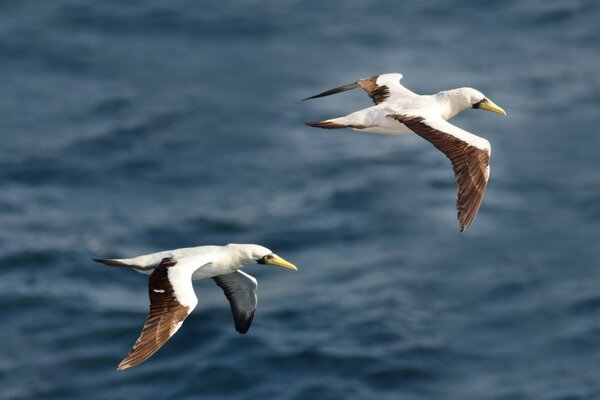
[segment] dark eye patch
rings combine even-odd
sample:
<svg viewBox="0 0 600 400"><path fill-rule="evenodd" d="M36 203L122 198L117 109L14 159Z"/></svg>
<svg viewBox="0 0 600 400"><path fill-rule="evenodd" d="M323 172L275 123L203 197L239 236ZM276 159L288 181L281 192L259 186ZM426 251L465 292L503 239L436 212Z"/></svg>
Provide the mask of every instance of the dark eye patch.
<svg viewBox="0 0 600 400"><path fill-rule="evenodd" d="M482 100L472 105L472 108L477 109L479 109L481 105L484 101L486 99L482 99Z"/></svg>
<svg viewBox="0 0 600 400"><path fill-rule="evenodd" d="M265 264L266 262L271 260L274 259L274 256L271 254L264 256L258 260L257 261L258 264Z"/></svg>

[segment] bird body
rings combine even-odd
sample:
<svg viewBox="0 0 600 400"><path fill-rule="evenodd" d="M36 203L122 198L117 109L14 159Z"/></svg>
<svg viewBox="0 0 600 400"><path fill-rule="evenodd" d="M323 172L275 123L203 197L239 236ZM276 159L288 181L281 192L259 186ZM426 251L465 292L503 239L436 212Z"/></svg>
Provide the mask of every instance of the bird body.
<svg viewBox="0 0 600 400"><path fill-rule="evenodd" d="M250 244L230 244L223 246L203 246L164 251L131 258L93 260L111 266L132 268L141 273L150 275L149 284L150 311L142 332L129 353L119 365L120 370L138 365L147 359L172 337L197 304L197 300L192 284L193 280L212 278L223 290L230 303L236 329L240 333L247 333L253 318L257 301L256 291L257 287L257 279L239 270L250 263L254 263L278 266L294 270L296 267L262 246Z"/></svg>
<svg viewBox="0 0 600 400"><path fill-rule="evenodd" d="M138 272L149 275L160 265L162 260L167 259L171 259L177 262L180 266L187 265L193 270L192 275L192 280L211 278L215 276L233 272L245 266L254 260L252 256L259 253L268 251L261 246L255 245L247 245L229 244L224 246L214 246L210 245L176 249L158 252L126 259L112 259L112 261L122 263L131 267ZM253 253L248 249L254 249Z"/></svg>
<svg viewBox="0 0 600 400"><path fill-rule="evenodd" d="M397 135L413 133L409 128L390 117L390 115L401 113L412 115L421 114L424 110L432 116L437 116L446 121L452 118L465 109L472 108L472 104L469 101L469 92L475 90L468 88L460 88L451 90L439 92L433 95L418 95L411 92L404 97L400 97L393 101L386 101L341 117L325 120L329 122L344 125L356 131L392 135Z"/></svg>
<svg viewBox="0 0 600 400"><path fill-rule="evenodd" d="M457 201L458 217L461 231L468 228L478 211L489 177L489 161L491 153L490 143L485 139L470 133L451 124L447 121L462 111L469 108L479 108L506 115L505 111L475 89L466 87L438 92L432 95L419 95L407 89L400 84L402 74L392 73L359 80L354 83L338 87L303 100L327 96L360 87L364 89L376 105L352 113L342 117L305 123L310 126L328 129L351 128L355 131L391 135L399 135L415 133L430 142L451 160L458 186Z"/></svg>

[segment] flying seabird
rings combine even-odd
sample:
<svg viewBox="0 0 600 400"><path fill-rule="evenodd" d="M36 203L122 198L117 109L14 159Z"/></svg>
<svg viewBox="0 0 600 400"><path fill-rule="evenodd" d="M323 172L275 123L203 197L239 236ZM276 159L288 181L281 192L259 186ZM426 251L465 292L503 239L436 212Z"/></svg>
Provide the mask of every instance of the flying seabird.
<svg viewBox="0 0 600 400"><path fill-rule="evenodd" d="M506 112L478 91L468 87L442 91L433 95L419 95L409 90L399 83L403 76L398 73L389 73L359 80L353 83L335 88L305 99L306 100L327 96L360 87L365 90L375 105L342 117L305 123L310 126L328 129L350 128L357 131L382 134L397 135L413 132L431 143L448 157L452 164L457 182L457 202L458 218L461 232L470 226L480 206L489 177L489 165L491 150L490 143L485 139L470 133L446 121L468 108L482 109L505 115Z"/></svg>
<svg viewBox="0 0 600 400"><path fill-rule="evenodd" d="M242 334L247 332L252 322L257 302L257 282L255 278L241 271L241 268L250 263L272 265L297 270L296 266L280 257L267 248L252 244L229 244L224 246L203 246L164 251L126 259L94 259L94 261L111 266L132 268L138 272L149 275L149 289L150 307L148 317L139 337L126 357L122 360L117 369L122 370L139 365L150 357L174 335L197 304L197 298L194 292L192 281L201 279L212 278L223 291L230 304L236 331Z"/></svg>

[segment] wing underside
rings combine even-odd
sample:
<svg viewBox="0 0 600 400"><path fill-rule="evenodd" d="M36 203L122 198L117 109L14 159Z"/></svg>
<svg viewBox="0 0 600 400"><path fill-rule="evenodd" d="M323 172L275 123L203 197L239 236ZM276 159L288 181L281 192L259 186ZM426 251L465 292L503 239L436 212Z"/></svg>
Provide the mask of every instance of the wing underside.
<svg viewBox="0 0 600 400"><path fill-rule="evenodd" d="M223 290L225 295L229 301L234 320L236 331L243 334L247 332L253 320L257 302L257 294L256 296L257 284L256 279L249 275L241 271L237 271L232 273L213 277L218 286Z"/></svg>

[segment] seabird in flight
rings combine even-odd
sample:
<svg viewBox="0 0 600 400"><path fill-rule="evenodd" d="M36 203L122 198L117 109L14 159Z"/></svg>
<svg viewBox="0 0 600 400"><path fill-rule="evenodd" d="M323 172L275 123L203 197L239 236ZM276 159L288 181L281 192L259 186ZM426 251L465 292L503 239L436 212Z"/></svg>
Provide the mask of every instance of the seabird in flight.
<svg viewBox="0 0 600 400"><path fill-rule="evenodd" d="M505 111L475 89L466 87L444 91L431 95L418 95L401 85L402 74L390 73L359 80L353 83L335 88L303 100L327 96L360 87L365 90L375 105L342 117L305 123L310 126L328 129L350 128L362 132L397 135L413 132L430 142L451 160L457 183L457 202L458 218L461 232L468 228L475 217L480 206L489 177L491 147L487 140L461 129L447 121L462 111L469 108L488 110L506 116Z"/></svg>
<svg viewBox="0 0 600 400"><path fill-rule="evenodd" d="M172 337L197 304L197 298L194 292L192 281L201 279L212 278L223 291L229 301L234 320L236 330L242 334L247 332L254 316L257 300L257 282L255 278L241 271L241 268L251 263L277 266L297 270L296 266L280 257L267 248L252 244L230 244L223 246L203 246L164 251L126 259L94 259L94 261L111 266L132 268L141 273L150 275L149 282L150 309L148 317L139 337L126 357L122 360L117 369L122 370L139 365L151 356Z"/></svg>

